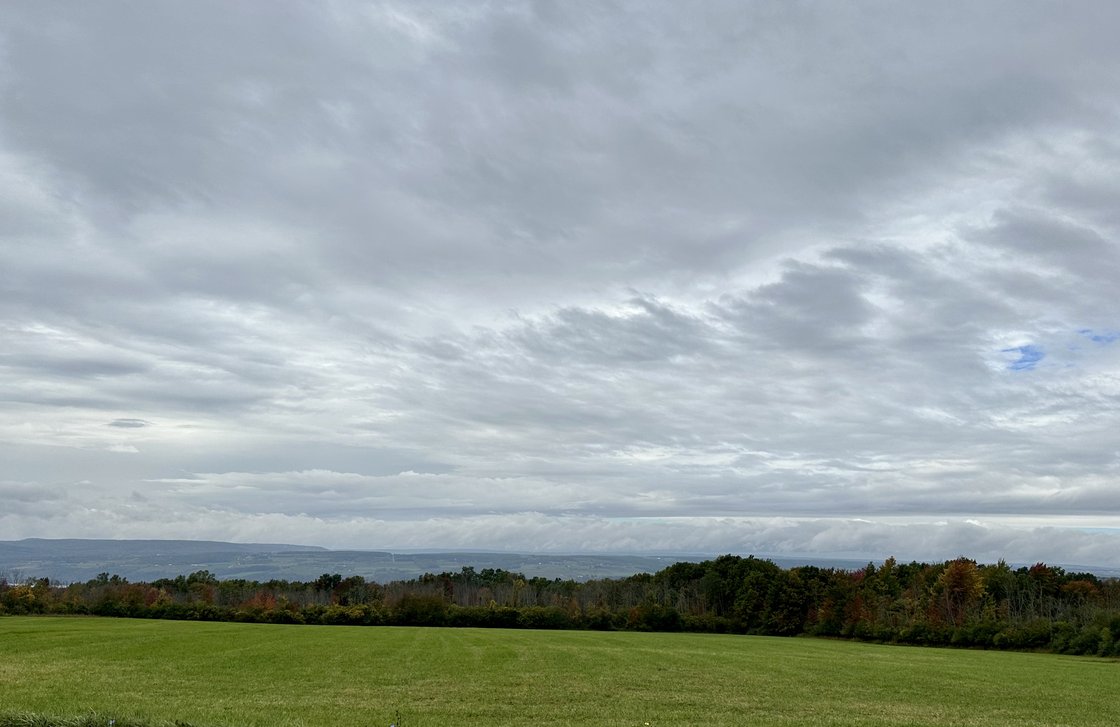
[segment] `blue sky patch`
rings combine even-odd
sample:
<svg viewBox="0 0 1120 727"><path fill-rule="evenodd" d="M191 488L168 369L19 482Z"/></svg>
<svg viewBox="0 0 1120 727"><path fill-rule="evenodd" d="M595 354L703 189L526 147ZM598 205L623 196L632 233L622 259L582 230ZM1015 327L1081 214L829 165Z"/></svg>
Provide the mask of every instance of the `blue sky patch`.
<svg viewBox="0 0 1120 727"><path fill-rule="evenodd" d="M1086 328L1084 329L1079 329L1078 333L1087 338L1095 343L1102 345L1108 345L1120 340L1120 332L1111 330L1101 331L1096 331Z"/></svg>
<svg viewBox="0 0 1120 727"><path fill-rule="evenodd" d="M1045 357L1044 351L1038 346L1031 344L1027 345L1003 349L1003 353L1015 353L1019 355L1018 359L1008 364L1007 368L1011 370L1021 371L1026 370L1033 370L1038 363Z"/></svg>

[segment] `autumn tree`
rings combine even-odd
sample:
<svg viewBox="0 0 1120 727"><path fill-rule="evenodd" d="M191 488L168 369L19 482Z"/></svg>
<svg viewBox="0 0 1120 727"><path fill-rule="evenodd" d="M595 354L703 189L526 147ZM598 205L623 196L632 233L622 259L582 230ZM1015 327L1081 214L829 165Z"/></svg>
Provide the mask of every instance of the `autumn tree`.
<svg viewBox="0 0 1120 727"><path fill-rule="evenodd" d="M983 579L975 561L962 557L948 563L939 578L936 586L940 596L940 604L947 621L960 626L965 620L971 607L980 600L984 592Z"/></svg>

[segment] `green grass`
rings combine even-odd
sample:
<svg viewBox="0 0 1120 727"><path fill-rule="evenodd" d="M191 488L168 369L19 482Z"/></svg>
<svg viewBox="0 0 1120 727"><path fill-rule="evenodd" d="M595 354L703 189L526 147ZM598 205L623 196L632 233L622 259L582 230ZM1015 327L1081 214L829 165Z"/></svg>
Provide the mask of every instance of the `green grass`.
<svg viewBox="0 0 1120 727"><path fill-rule="evenodd" d="M710 635L449 629L292 626L48 617L0 617L0 714L97 715L97 719L129 720L251 727L386 727L399 709L405 727L563 725L1115 725L1119 717L1120 664L1106 660L1033 654L914 648L822 640Z"/></svg>
<svg viewBox="0 0 1120 727"><path fill-rule="evenodd" d="M52 716L32 713L12 713L0 715L0 727L105 727L109 724L111 718L93 713L61 718ZM112 727L193 727L187 723L183 722L155 722L112 719Z"/></svg>

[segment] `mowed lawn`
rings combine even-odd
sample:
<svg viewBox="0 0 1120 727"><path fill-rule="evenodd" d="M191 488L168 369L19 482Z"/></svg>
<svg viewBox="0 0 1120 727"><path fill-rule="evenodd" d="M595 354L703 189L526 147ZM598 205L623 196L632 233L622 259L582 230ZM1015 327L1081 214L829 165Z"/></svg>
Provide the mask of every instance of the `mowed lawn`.
<svg viewBox="0 0 1120 727"><path fill-rule="evenodd" d="M106 717L250 727L368 727L387 726L399 709L404 727L563 725L1113 725L1120 723L1120 662L1090 658L875 645L804 638L791 639L715 635L230 624L89 618L0 617L0 713L32 712L69 717L93 712Z"/></svg>

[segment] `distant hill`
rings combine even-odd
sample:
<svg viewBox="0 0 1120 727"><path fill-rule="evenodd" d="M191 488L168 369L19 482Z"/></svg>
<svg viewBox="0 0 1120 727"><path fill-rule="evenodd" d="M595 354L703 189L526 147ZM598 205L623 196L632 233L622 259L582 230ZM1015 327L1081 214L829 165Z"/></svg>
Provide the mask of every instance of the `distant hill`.
<svg viewBox="0 0 1120 727"><path fill-rule="evenodd" d="M533 577L558 578L580 581L596 578L622 578L638 573L654 573L676 562L709 560L717 554L641 555L569 555L478 552L397 552L355 550L331 550L316 546L181 540L125 540L27 539L16 541L0 541L0 576L12 581L45 577L61 582L83 582L103 572L119 575L132 581L147 581L207 570L221 579L282 580L310 581L327 572L361 576L372 581L383 582L415 578L425 573L456 572L467 565L476 569L499 568ZM806 565L849 570L863 568L868 560L770 556L757 553L784 568ZM1120 576L1117 570L1065 565L1068 571L1090 571L1102 576Z"/></svg>
<svg viewBox="0 0 1120 727"><path fill-rule="evenodd" d="M23 577L47 577L63 581L87 580L102 572L116 573L132 580L140 580L209 569L218 564L232 564L255 558L264 558L291 553L326 553L326 548L281 544L244 544L209 541L171 540L136 540L36 539L14 541L0 541L0 575Z"/></svg>
<svg viewBox="0 0 1120 727"><path fill-rule="evenodd" d="M27 539L18 541L0 541L0 575L12 580L45 577L64 582L86 581L105 571L135 581L148 581L207 569L221 579L288 580L312 580L325 573L357 575L379 582L414 578L427 572L459 571L462 567L500 568L533 576L579 580L608 577L623 577L642 572L654 572L681 560L702 561L706 556L574 555L549 555L453 552L392 553L383 551L331 550L319 547L282 544L243 544L223 542L171 540L76 540Z"/></svg>
<svg viewBox="0 0 1120 727"><path fill-rule="evenodd" d="M62 582L88 581L103 572L119 575L132 581L147 581L207 570L221 579L284 580L310 581L325 573L362 576L368 580L382 582L415 578L425 573L456 572L465 567L503 569L533 577L560 578L581 581L596 578L619 578L645 572L652 573L680 561L700 562L715 554L649 555L553 555L485 552L421 552L395 553L380 551L334 550L313 546L178 540L123 540L29 539L17 541L0 541L0 576L13 581L43 577ZM771 558L783 568L809 564L848 569L863 567L866 561L815 559Z"/></svg>
<svg viewBox="0 0 1120 727"><path fill-rule="evenodd" d="M55 556L131 557L142 551L147 554L184 556L191 555L234 552L245 553L308 551L327 551L324 547L299 545L250 543L246 544L215 541L139 539L127 540L101 539L52 539L30 538L18 541L0 541L0 553L6 547L33 553L48 553Z"/></svg>

